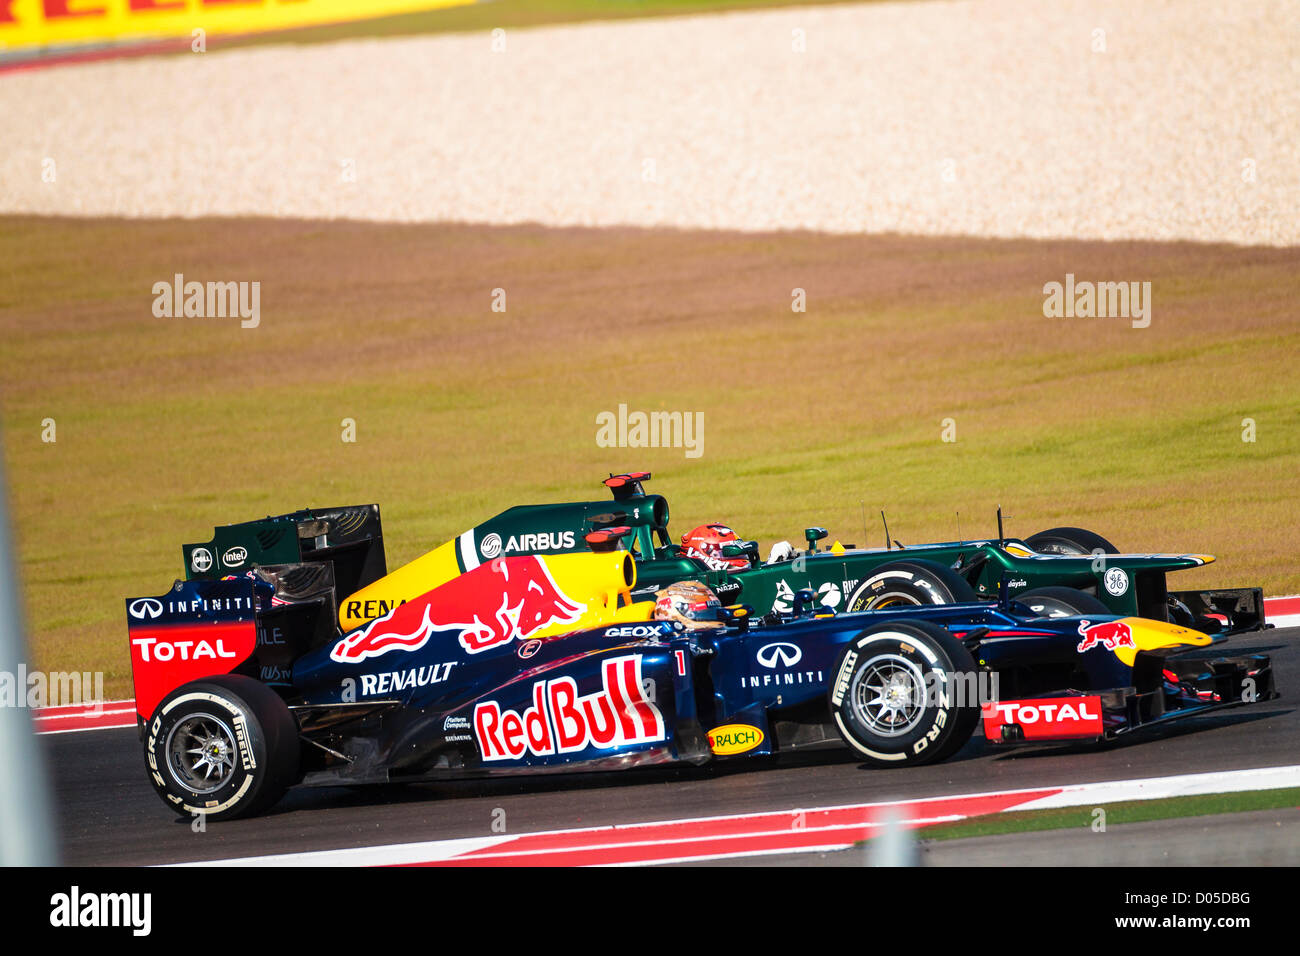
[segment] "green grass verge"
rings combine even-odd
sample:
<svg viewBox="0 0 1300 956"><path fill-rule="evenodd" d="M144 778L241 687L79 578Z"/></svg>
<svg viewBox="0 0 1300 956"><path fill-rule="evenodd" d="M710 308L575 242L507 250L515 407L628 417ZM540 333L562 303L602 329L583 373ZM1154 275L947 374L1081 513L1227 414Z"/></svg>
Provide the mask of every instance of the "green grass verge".
<svg viewBox="0 0 1300 956"><path fill-rule="evenodd" d="M144 221L0 218L0 392L11 506L35 659L42 669L103 671L110 696L131 693L123 598L162 592L181 571L181 543L208 540L212 526L305 507L379 501L390 568L398 566L515 503L601 499L605 473L648 467L671 502L676 535L706 520L725 520L766 547L816 523L845 543L880 543L879 509L888 508L891 533L906 544L955 538L993 533L995 505L1006 506L1008 533L1024 535L1060 524L1090 527L1128 550L1215 552L1218 563L1171 577L1175 588L1260 585L1270 594L1300 593L1294 506L1300 495L1299 251L1130 243L1092 243L371 224L258 220ZM1158 304L1149 330L1110 320L1056 321L1042 317L1042 284L1065 274L1150 278ZM244 331L234 321L154 318L151 285L179 271L196 278L261 280L263 325ZM705 418L703 457L688 460L681 450L597 447L596 415L623 402L632 409L701 411ZM809 289L809 312L791 313L791 288ZM490 311L491 289L508 288L508 313ZM340 441L342 419L356 420L357 443ZM1245 417L1258 423L1257 441L1241 441ZM57 421L57 443L42 441L44 419ZM956 421L956 443L940 440L946 418Z"/></svg>
<svg viewBox="0 0 1300 956"><path fill-rule="evenodd" d="M312 44L364 37L392 37L427 34L490 31L499 28L506 30L590 21L607 21L782 7L836 5L865 2L861 0L499 0L490 2L335 24L220 40L211 47L217 49L286 42Z"/></svg>
<svg viewBox="0 0 1300 956"><path fill-rule="evenodd" d="M1300 788L1278 789L1124 802L1098 805L1105 810L1105 824L1108 828L1115 825L1272 809L1290 808L1300 805ZM1094 806L992 814L967 820L927 827L917 832L918 839L925 842L1065 829L1093 826L1096 820Z"/></svg>

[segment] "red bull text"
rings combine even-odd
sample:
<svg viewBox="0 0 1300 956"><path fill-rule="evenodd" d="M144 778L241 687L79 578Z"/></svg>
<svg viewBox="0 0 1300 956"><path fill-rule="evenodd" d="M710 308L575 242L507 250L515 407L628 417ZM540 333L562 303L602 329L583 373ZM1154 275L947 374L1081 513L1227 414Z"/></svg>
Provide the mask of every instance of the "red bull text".
<svg viewBox="0 0 1300 956"><path fill-rule="evenodd" d="M603 749L626 745L664 740L666 731L663 716L646 694L641 679L641 657L633 655L605 661L602 668L602 688L591 695L579 696L576 680L568 676L532 684L532 706L522 712L503 710L495 700L476 704L473 724L484 761L520 759L526 755L545 756L577 752L592 746Z"/></svg>

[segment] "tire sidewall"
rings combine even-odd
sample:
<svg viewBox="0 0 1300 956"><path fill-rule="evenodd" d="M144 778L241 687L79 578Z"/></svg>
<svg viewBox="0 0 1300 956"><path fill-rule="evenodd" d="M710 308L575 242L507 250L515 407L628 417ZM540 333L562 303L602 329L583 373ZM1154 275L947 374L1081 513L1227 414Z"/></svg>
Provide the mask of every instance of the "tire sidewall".
<svg viewBox="0 0 1300 956"><path fill-rule="evenodd" d="M1087 556L1099 551L1104 554L1116 554L1120 551L1110 542L1102 536L1087 529L1066 527L1047 529L1030 536L1024 541L1037 553L1076 556Z"/></svg>
<svg viewBox="0 0 1300 956"><path fill-rule="evenodd" d="M274 784L271 779L273 773L265 734L247 703L225 688L207 684L193 684L181 688L169 695L158 708L147 726L145 738L145 757L152 785L167 804L180 814L202 814L212 817L227 817L250 811ZM206 713L224 721L235 737L235 767L230 781L215 791L204 793L193 791L177 778L169 765L166 749L170 732L186 718L199 713Z"/></svg>
<svg viewBox="0 0 1300 956"><path fill-rule="evenodd" d="M1063 617L1078 616L1081 612L1053 598L1041 597L1032 597L1027 600L1015 599L1031 609L1037 617L1048 619ZM1036 607L1032 605L1031 601L1041 606Z"/></svg>
<svg viewBox="0 0 1300 956"><path fill-rule="evenodd" d="M949 588L936 574L929 573L929 569L918 566L895 566L878 569L867 577L855 588L845 606L846 613L854 613L872 609L874 602L886 595L895 593L909 596L916 605L938 605L957 603Z"/></svg>
<svg viewBox="0 0 1300 956"><path fill-rule="evenodd" d="M1041 618L1068 617L1114 613L1099 599L1084 592L1062 587L1057 588L1049 587L1031 589L1013 597L1013 601L1023 604ZM1042 604L1044 612L1040 612L1032 606L1036 603ZM1057 590L1063 593L1050 593Z"/></svg>
<svg viewBox="0 0 1300 956"><path fill-rule="evenodd" d="M1038 539L1032 543L1033 550L1037 553L1042 554L1068 556L1087 556L1092 553L1091 549L1083 549L1078 543L1055 536Z"/></svg>
<svg viewBox="0 0 1300 956"><path fill-rule="evenodd" d="M949 675L957 668L944 650L928 637L905 626L884 625L860 635L846 645L836 664L828 696L833 721L846 742L869 760L884 765L906 765L923 761L932 754L941 752L961 723ZM856 673L881 654L896 656L917 665L925 682L927 700L921 720L910 731L896 737L883 737L873 733L859 717L850 699ZM936 696L947 704L932 703L928 698L931 685L940 689Z"/></svg>

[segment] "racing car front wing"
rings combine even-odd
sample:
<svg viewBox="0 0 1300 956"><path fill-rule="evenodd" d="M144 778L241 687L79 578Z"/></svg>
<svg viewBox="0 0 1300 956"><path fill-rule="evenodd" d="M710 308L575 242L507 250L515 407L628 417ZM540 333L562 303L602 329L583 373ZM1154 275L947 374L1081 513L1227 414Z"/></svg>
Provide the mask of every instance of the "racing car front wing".
<svg viewBox="0 0 1300 956"><path fill-rule="evenodd" d="M982 728L987 741L1000 745L1111 740L1161 724L1231 707L1278 698L1269 657L1255 654L1234 657L1143 653L1135 661L1134 678L1141 680L1145 669L1160 668L1154 689L1142 691L1133 686L1097 692L1070 690L1053 695L987 703L982 706Z"/></svg>

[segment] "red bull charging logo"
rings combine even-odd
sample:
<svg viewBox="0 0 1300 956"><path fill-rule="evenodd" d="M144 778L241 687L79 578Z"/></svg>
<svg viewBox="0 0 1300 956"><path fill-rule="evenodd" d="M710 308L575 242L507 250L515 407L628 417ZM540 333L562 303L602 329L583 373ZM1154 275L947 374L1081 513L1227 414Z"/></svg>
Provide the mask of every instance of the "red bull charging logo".
<svg viewBox="0 0 1300 956"><path fill-rule="evenodd" d="M587 606L572 600L557 587L544 561L535 555L497 559L450 581L420 597L398 607L341 639L331 651L330 658L340 663L355 663L396 650L411 652L422 648L436 631L457 631L460 646L470 655L517 640L526 640L533 634L552 625L578 623Z"/></svg>
<svg viewBox="0 0 1300 956"><path fill-rule="evenodd" d="M1091 625L1085 620L1079 624L1078 632L1082 638L1077 647L1077 651L1081 653L1097 646L1103 646L1107 649L1113 651L1121 647L1135 647L1130 626L1119 620Z"/></svg>

